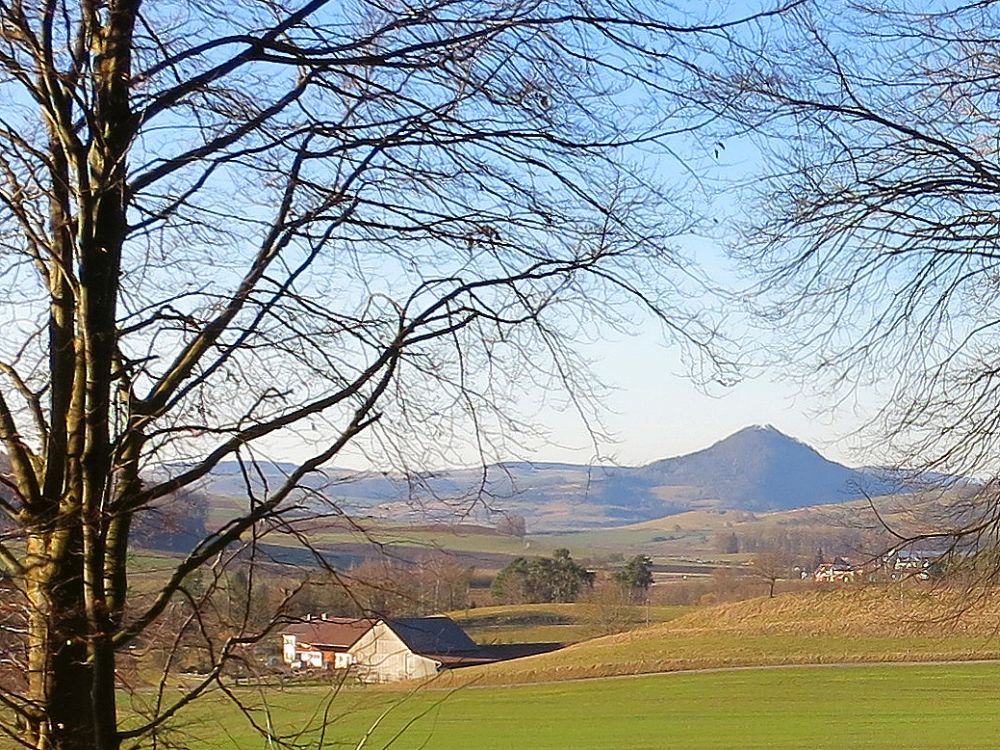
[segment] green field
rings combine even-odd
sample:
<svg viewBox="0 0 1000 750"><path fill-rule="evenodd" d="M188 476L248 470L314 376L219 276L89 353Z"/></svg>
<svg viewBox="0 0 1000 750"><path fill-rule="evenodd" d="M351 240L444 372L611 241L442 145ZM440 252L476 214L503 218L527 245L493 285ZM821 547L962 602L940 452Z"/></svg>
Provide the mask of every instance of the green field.
<svg viewBox="0 0 1000 750"><path fill-rule="evenodd" d="M855 503L759 514L740 511L712 510L691 511L624 526L612 525L573 531L546 531L530 527L525 537L507 536L477 524L408 524L361 517L352 520L356 527L341 520L308 527L308 537L313 544L332 550L359 545L380 546L408 551L442 550L470 555L510 556L547 556L560 547L569 549L575 558L611 563L623 556L646 554L658 561L677 561L703 558L720 562L737 562L747 560L748 554L727 555L720 552L715 538L722 532L755 535L790 529L790 533L837 534L848 521L870 512L869 508ZM298 547L300 542L294 535L268 534L268 543ZM904 528L906 520L887 510L888 517ZM227 514L220 512L212 516L212 522L220 522Z"/></svg>
<svg viewBox="0 0 1000 750"><path fill-rule="evenodd" d="M664 622L578 643L551 653L456 671L445 677L454 685L474 679L480 684L516 684L721 667L1000 659L1000 641L995 627L1000 618L1000 597L957 614L949 597L926 590L873 587L864 589L813 591L694 609L673 618L664 607Z"/></svg>
<svg viewBox="0 0 1000 750"><path fill-rule="evenodd" d="M405 550L441 550L457 553L515 556L549 556L555 549L568 548L575 558L600 560L615 556L646 554L655 558L670 557L701 556L711 551L711 535L718 529L664 529L653 526L613 527L577 531L530 533L526 537L505 536L476 525L445 525L432 529L417 525L409 527L367 519L358 520L359 529L316 529L309 532L310 542L320 547L334 550L344 545L376 545ZM300 546L297 539L279 534L268 535L268 542L280 545Z"/></svg>
<svg viewBox="0 0 1000 750"><path fill-rule="evenodd" d="M794 750L927 750L995 748L1000 734L1000 664L965 664L907 666L807 667L676 674L515 687L466 688L453 692L425 688L413 694L375 688L347 688L330 703L330 717L337 717L323 739L323 748L355 748L383 711L391 709L365 743L364 748L421 749L532 750L599 750L683 748L687 750L772 748ZM188 746L247 750L267 747L266 741L249 730L236 708L213 696L188 713L183 733L174 738ZM267 693L275 733L285 736L319 719L331 692L317 688L298 688ZM318 733L312 730L297 739L318 748ZM259 707L260 696L242 692L241 697Z"/></svg>
<svg viewBox="0 0 1000 750"><path fill-rule="evenodd" d="M997 747L1000 727L1000 644L995 627L1000 618L1000 595L956 612L960 592L912 586L822 590L696 609L681 614L673 608L651 608L648 613L664 622L615 635L585 641L556 652L484 666L451 671L425 684L403 683L384 687L349 685L338 692L317 683L274 682L259 689L230 686L231 696L242 701L245 714L218 692L183 710L171 723L167 747L267 750L278 747L514 750L643 748L835 750L941 750ZM582 627L588 605L527 605L472 609L454 615L472 629ZM140 688L122 710L132 723L155 693ZM248 717L275 736L272 744L249 726ZM998 659L988 663L935 663L944 659Z"/></svg>

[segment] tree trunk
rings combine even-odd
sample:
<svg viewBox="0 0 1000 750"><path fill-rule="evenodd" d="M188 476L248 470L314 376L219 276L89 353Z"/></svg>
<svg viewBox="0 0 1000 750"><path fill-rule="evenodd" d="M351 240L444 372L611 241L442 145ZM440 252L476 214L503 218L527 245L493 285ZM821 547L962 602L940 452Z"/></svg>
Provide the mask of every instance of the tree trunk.
<svg viewBox="0 0 1000 750"><path fill-rule="evenodd" d="M78 528L38 535L29 540L29 547L35 551L63 547L61 557L30 568L26 583L30 604L28 658L29 698L38 709L28 727L25 739L40 750L118 750L114 698L114 655L107 638L94 637L85 610L83 583L83 562L81 536Z"/></svg>
<svg viewBox="0 0 1000 750"><path fill-rule="evenodd" d="M76 264L79 283L72 288L61 274L53 274L50 291L51 436L43 463L41 492L27 512L28 556L25 578L29 601L29 697L37 710L28 722L27 741L41 750L117 750L120 744L116 714L114 636L120 627L126 585L124 572L129 510L114 507L115 490L133 491L138 480L135 457L116 467L115 442L111 429L112 392L123 375L116 374L117 332L116 327L121 255L128 229L126 214L127 155L134 133L130 102L132 36L139 0L119 0L108 5L106 13L85 13L81 19L93 66L93 105L89 124L94 137L72 150L62 144L74 142L76 124L68 103L51 122L54 172L50 209L56 255L68 266ZM134 436L128 444L137 453L142 440Z"/></svg>

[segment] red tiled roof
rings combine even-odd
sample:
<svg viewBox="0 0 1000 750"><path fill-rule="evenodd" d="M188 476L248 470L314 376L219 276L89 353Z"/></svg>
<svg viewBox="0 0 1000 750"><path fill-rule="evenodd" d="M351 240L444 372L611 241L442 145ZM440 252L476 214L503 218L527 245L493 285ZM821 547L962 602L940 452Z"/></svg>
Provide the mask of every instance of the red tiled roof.
<svg viewBox="0 0 1000 750"><path fill-rule="evenodd" d="M288 626L282 631L282 635L292 635L296 637L296 641L318 647L340 648L346 649L351 646L374 625L376 621L368 618L336 617L329 617L325 619L314 619L297 622Z"/></svg>

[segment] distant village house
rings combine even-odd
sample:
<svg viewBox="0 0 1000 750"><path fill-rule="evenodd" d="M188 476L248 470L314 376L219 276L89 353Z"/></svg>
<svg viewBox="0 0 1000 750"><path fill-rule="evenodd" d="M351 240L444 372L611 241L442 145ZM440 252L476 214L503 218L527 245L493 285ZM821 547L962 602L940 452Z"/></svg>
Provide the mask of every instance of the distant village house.
<svg viewBox="0 0 1000 750"><path fill-rule="evenodd" d="M842 557L838 557L829 563L822 563L815 569L813 577L815 582L820 583L850 583L855 581L861 573L860 569L854 566L846 559Z"/></svg>
<svg viewBox="0 0 1000 750"><path fill-rule="evenodd" d="M489 663L552 651L561 647L561 643L529 643L482 646L477 644L451 619L442 615L416 618L388 619L331 617L325 615L289 625L282 633L284 663L293 669L349 669L360 679L367 682L388 682L429 677L445 669Z"/></svg>
<svg viewBox="0 0 1000 750"><path fill-rule="evenodd" d="M894 580L900 580L904 578L916 578L920 580L928 580L934 572L939 572L946 553L935 550L918 550L898 549L890 552L886 557L884 562L890 571L890 577Z"/></svg>

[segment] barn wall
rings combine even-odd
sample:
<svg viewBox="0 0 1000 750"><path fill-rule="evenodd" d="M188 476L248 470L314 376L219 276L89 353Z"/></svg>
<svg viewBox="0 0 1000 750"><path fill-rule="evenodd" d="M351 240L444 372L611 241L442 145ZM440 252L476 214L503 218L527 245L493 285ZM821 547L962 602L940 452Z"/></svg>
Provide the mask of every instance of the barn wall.
<svg viewBox="0 0 1000 750"><path fill-rule="evenodd" d="M348 653L353 657L361 679L371 682L387 682L425 677L436 674L438 665L435 661L413 653L405 643L383 622L379 622L351 647Z"/></svg>

